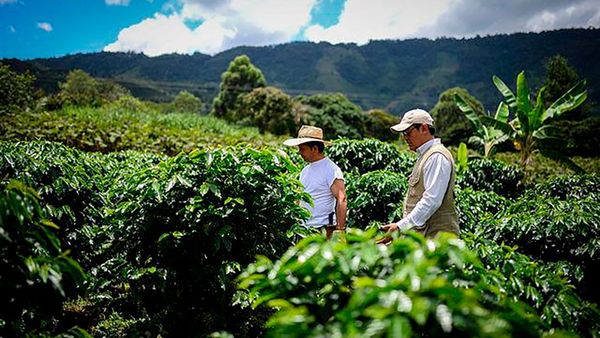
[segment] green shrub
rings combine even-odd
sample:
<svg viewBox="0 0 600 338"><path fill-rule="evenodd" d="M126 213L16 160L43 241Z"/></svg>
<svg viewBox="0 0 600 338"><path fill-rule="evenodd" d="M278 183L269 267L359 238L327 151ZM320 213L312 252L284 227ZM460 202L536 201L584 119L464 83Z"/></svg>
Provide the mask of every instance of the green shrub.
<svg viewBox="0 0 600 338"><path fill-rule="evenodd" d="M362 174L372 171L379 170L386 170L403 174L407 177L412 170L415 158L412 154L401 152L392 144L373 139L357 140L341 139L335 141L332 146L326 150L328 156L340 167L343 172L352 172Z"/></svg>
<svg viewBox="0 0 600 338"><path fill-rule="evenodd" d="M59 84L60 90L58 98L61 105L70 105L86 107L98 107L105 103L111 102L116 100L123 96L131 95L129 91L120 85L110 82L97 80L82 70L77 69L69 72L64 83Z"/></svg>
<svg viewBox="0 0 600 338"><path fill-rule="evenodd" d="M258 254L274 257L280 254L291 244L292 229L308 216L306 210L296 204L296 200L305 195L298 180L293 178L299 171L283 152L242 148L229 148L210 151L194 151L189 154L182 154L132 175L110 189L109 197L116 209L108 211L111 230L107 235L105 255L109 259L96 269L98 282L97 292L116 300L112 305L118 309L141 309L129 312L133 318L142 318L145 314L155 326L145 328L154 334L184 336L209 333L217 330L226 329L239 335L254 336L261 330L259 323L252 319L257 315L231 305L233 292L232 280L241 266L249 263Z"/></svg>
<svg viewBox="0 0 600 338"><path fill-rule="evenodd" d="M589 174L585 175L581 175L559 176L548 180L535 186L529 193L532 199L536 196L542 197L555 198L568 201L574 199L579 199L589 197L596 201L600 202L600 176L597 174Z"/></svg>
<svg viewBox="0 0 600 338"><path fill-rule="evenodd" d="M299 104L296 108L295 116L298 126L305 125L312 125L322 128L324 133L325 138L330 140L340 137L356 139L361 138L366 135L366 125L368 120L368 116L362 112L361 108L349 100L342 93L336 93L332 94L321 94L310 96L299 96L294 99Z"/></svg>
<svg viewBox="0 0 600 338"><path fill-rule="evenodd" d="M435 122L435 126L438 133L437 137L439 137L448 145L457 145L462 142L466 144L473 133L473 127L463 112L459 109L454 100L455 95L460 95L474 110L478 115L482 116L485 110L483 106L476 98L469 94L467 90L459 87L455 87L447 90L440 94L437 102L430 112Z"/></svg>
<svg viewBox="0 0 600 338"><path fill-rule="evenodd" d="M501 196L509 198L515 198L522 194L524 187L523 178L524 180L524 174L522 170L515 166L510 166L500 161L487 159L477 159L469 161L468 168L463 174L458 176L456 181L456 185L465 188L471 187L473 190L486 191L491 191Z"/></svg>
<svg viewBox="0 0 600 338"><path fill-rule="evenodd" d="M263 87L255 89L249 93L242 96L238 114L238 119L251 125L258 127L261 132L270 132L278 135L293 134L297 131L292 111L293 101L291 97L275 87Z"/></svg>
<svg viewBox="0 0 600 338"><path fill-rule="evenodd" d="M463 237L469 248L477 253L487 271L474 270L474 273L479 274L490 290L500 290L508 296L525 302L534 308L542 320L546 330L557 328L577 333L582 336L596 337L600 331L600 314L597 305L581 299L574 287L581 279L581 271L575 266L563 261L547 264L533 260L518 251L513 247L476 237L467 233L463 233ZM493 303L497 296L492 291L484 297Z"/></svg>
<svg viewBox="0 0 600 338"><path fill-rule="evenodd" d="M393 142L399 140L400 134L391 132L390 127L400 122L400 118L397 116L391 114L386 111L378 109L372 109L366 112L367 117L366 130L366 137L370 138L374 138L383 141Z"/></svg>
<svg viewBox="0 0 600 338"><path fill-rule="evenodd" d="M170 104L170 112L179 113L184 113L199 114L202 112L204 105L202 101L198 98L186 90L179 92L177 96L173 100Z"/></svg>
<svg viewBox="0 0 600 338"><path fill-rule="evenodd" d="M0 63L0 116L7 112L17 112L29 108L33 102L33 84L35 80L35 77L29 73L19 74L13 71L8 65L4 65Z"/></svg>
<svg viewBox="0 0 600 338"><path fill-rule="evenodd" d="M476 231L485 236L496 241L518 246L522 252L534 258L550 262L565 260L582 267L585 276L583 280L578 286L581 292L586 298L597 302L600 298L593 276L600 267L599 261L600 233L600 202L592 195L579 199L561 200L556 198L540 196L536 197L526 194L511 205L505 210L497 214L497 219L483 221Z"/></svg>
<svg viewBox="0 0 600 338"><path fill-rule="evenodd" d="M11 181L7 184L1 184L0 201L0 272L0 336L23 336L27 333L53 329L51 320L59 315L62 304L66 298L75 296L83 285L85 274L77 262L69 257L62 247L57 235L58 226L48 219L39 203L37 192L18 181Z"/></svg>
<svg viewBox="0 0 600 338"><path fill-rule="evenodd" d="M498 241L503 241L511 245L518 245L522 251L534 257L548 261L568 260L583 266L587 263L597 260L600 253L597 248L600 244L600 202L594 200L589 197L566 201L548 197L531 198L526 196L515 202L499 214L496 219L486 223L482 230L487 232L487 236Z"/></svg>
<svg viewBox="0 0 600 338"><path fill-rule="evenodd" d="M396 240L389 246L376 245L372 231L364 233L353 229L346 236L346 242L327 241L321 236L308 237L289 250L279 260L273 261L261 256L240 275L240 288L246 291L254 306L261 305L278 310L267 322L267 336L306 337L321 337L325 336L346 337L378 336L401 337L425 336L482 337L539 336L540 321L527 305L504 296L500 290L495 291L496 298L492 303L485 300L480 289L494 291L481 283L477 273L471 273L474 265L479 272L486 271L472 253L465 249L463 242L449 235L443 235L432 241L415 234Z"/></svg>
<svg viewBox="0 0 600 338"><path fill-rule="evenodd" d="M124 100L124 102L112 104L102 108L85 108L69 107L58 111L38 113L25 113L0 116L0 140L41 140L54 141L82 150L100 152L113 152L123 150L136 150L159 153L173 156L182 151L188 151L200 147L212 147L220 145L233 145L241 143L251 143L258 146L273 143L279 144L282 140L269 134L261 134L256 128L242 127L229 124L218 118L188 114L164 114L151 110L124 109L121 105L138 104Z"/></svg>
<svg viewBox="0 0 600 338"><path fill-rule="evenodd" d="M463 189L457 188L455 191L455 202L458 215L459 225L461 232L471 232L475 233L479 227L480 222L489 219L493 219L496 214L509 206L509 200L493 192L481 191L476 191L470 188Z"/></svg>
<svg viewBox="0 0 600 338"><path fill-rule="evenodd" d="M378 171L369 172L358 177L352 175L346 179L347 183L348 208L349 212L348 222L348 226L364 229L368 226L370 222L375 221L386 223L398 220L402 217L402 205L407 187L407 180L405 176L401 174L387 171L378 170Z"/></svg>

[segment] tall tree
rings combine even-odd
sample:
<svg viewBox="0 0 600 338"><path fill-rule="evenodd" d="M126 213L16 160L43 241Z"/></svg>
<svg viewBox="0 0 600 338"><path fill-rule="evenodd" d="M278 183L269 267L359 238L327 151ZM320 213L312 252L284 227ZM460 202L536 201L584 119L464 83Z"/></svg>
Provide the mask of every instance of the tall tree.
<svg viewBox="0 0 600 338"><path fill-rule="evenodd" d="M325 133L325 137L331 139L336 137L357 138L361 138L365 136L366 123L368 118L359 106L351 102L347 97L340 93L333 93L331 94L321 94L310 96L300 96L296 97L296 102L300 104L298 107L303 107L295 112L295 117L297 125L313 125L321 127Z"/></svg>
<svg viewBox="0 0 600 338"><path fill-rule="evenodd" d="M255 89L241 98L241 104L239 110L239 115L243 121L258 127L261 132L270 132L277 135L288 134L294 134L296 130L293 113L293 99L288 95L279 89L274 87L266 87Z"/></svg>
<svg viewBox="0 0 600 338"><path fill-rule="evenodd" d="M484 111L483 105L465 89L460 87L455 87L447 90L440 94L439 99L435 106L431 109L431 113L434 120L437 135L447 144L457 145L462 142L466 143L469 139L469 135L473 134L473 130L466 116L457 106L453 100L456 95L460 96L473 110L476 115L483 115Z"/></svg>
<svg viewBox="0 0 600 338"><path fill-rule="evenodd" d="M35 77L29 73L19 74L15 72L7 65L0 64L0 114L6 111L13 112L17 110L28 108L33 102L33 82L35 81Z"/></svg>
<svg viewBox="0 0 600 338"><path fill-rule="evenodd" d="M201 113L204 105L202 101L198 98L189 92L184 90L179 92L178 94L173 100L170 105L171 111L178 113L193 113L197 114Z"/></svg>
<svg viewBox="0 0 600 338"><path fill-rule="evenodd" d="M550 103L555 101L564 93L574 86L579 80L579 76L576 70L569 64L567 59L558 54L551 57L546 64L546 77L543 85L546 89L544 93L544 102L546 102L546 109ZM580 106L569 114L569 120L581 120L589 116L590 112L589 102L585 102Z"/></svg>
<svg viewBox="0 0 600 338"><path fill-rule="evenodd" d="M233 60L229 65L228 69L222 74L221 79L220 90L213 102L213 109L212 113L216 116L232 121L237 120L236 112L239 100L243 95L252 91L253 89L266 86L266 80L261 70L252 64L249 57L245 55L240 55Z"/></svg>

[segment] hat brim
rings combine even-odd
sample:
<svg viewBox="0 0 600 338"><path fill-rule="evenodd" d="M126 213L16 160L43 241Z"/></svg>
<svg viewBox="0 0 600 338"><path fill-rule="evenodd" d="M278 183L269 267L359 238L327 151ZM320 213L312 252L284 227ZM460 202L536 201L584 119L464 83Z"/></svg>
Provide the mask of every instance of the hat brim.
<svg viewBox="0 0 600 338"><path fill-rule="evenodd" d="M401 123L391 126L390 128L393 132L397 132L399 133L404 131L408 129L412 124L413 123L402 123L401 121Z"/></svg>
<svg viewBox="0 0 600 338"><path fill-rule="evenodd" d="M314 138L305 137L301 138L295 138L289 139L283 142L284 145L289 146L296 146L304 143L313 142L321 142L325 145L329 145L332 143L331 142L320 139Z"/></svg>

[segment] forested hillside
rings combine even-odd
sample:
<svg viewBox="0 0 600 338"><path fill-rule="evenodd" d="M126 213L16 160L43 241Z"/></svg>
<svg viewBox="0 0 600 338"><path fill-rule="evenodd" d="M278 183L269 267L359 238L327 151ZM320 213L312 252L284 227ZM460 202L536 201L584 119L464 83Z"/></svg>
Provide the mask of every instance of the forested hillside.
<svg viewBox="0 0 600 338"><path fill-rule="evenodd" d="M514 79L518 72L525 70L533 87L538 87L544 79L544 63L553 55L560 54L567 58L571 65L588 80L589 95L592 102L600 102L600 67L595 63L594 53L600 49L600 29L569 29L537 33L525 33L461 39L442 38L437 40L417 39L398 41L373 41L366 45L299 42L267 47L238 47L211 57L203 54L185 55L165 55L154 57L131 53L99 53L71 55L57 58L28 60L2 60L17 69L30 69L38 79L38 85L48 92L57 90L56 83L64 78L69 70L80 68L96 77L112 78L132 91L133 94L143 99L168 100L184 88L208 102L217 92L221 74L234 57L243 54L248 55L254 64L262 70L269 84L277 87L292 95L328 92L341 92L364 109L381 108L397 114L413 106L432 108L441 92L455 86L463 87L480 100L488 110L494 110L499 98L498 94L491 82L492 74L507 80Z"/></svg>

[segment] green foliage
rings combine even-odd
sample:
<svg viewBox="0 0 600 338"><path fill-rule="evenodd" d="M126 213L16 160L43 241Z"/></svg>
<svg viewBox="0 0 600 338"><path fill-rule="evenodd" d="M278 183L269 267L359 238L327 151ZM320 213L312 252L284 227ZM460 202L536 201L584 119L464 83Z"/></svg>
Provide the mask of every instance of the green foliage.
<svg viewBox="0 0 600 338"><path fill-rule="evenodd" d="M456 164L457 166L457 174L461 175L462 174L468 169L468 153L466 144L461 142L458 149L457 154Z"/></svg>
<svg viewBox="0 0 600 338"><path fill-rule="evenodd" d="M108 220L112 226L106 242L106 255L110 258L97 269L99 283L97 291L113 298L125 295L121 307L143 309L132 314L136 317L146 314L156 326L148 329L155 334L179 336L212 332L216 330L225 329L244 335L256 335L257 322L250 320L254 316L231 305L233 289L232 279L242 266L250 262L257 254L275 256L281 254L291 243L291 230L308 216L305 209L296 204L298 197L306 198L297 179L298 170L283 152L245 148L232 148L210 151L194 151L189 154L182 154L128 177L108 191L109 198L115 205ZM102 283L106 278L111 284Z"/></svg>
<svg viewBox="0 0 600 338"><path fill-rule="evenodd" d="M240 275L240 288L248 291L254 306L264 305L278 310L267 322L267 336L310 337L333 336L348 337L371 336L409 337L416 336L494 336L499 337L522 336L539 336L540 321L525 304L505 297L499 290L488 287L478 275L486 270L472 253L466 249L463 242L450 235L443 235L433 241L414 234L396 240L389 246L375 245L374 230L368 232L352 231L346 235L347 242L327 241L321 236L307 237L274 262L261 256ZM496 297L493 302L483 297L489 293Z"/></svg>
<svg viewBox="0 0 600 338"><path fill-rule="evenodd" d="M591 195L577 199L561 200L557 198L527 194L517 200L507 208L498 214L495 219L480 224L478 232L496 241L502 241L510 245L519 245L521 252L536 258L548 261L566 260L579 265L585 269L593 266L597 268L600 230L600 203L595 195Z"/></svg>
<svg viewBox="0 0 600 338"><path fill-rule="evenodd" d="M524 174L522 170L515 166L507 165L499 160L481 159L475 159L469 162L468 170L457 176L456 185L464 188L471 187L473 190L493 192L504 197L513 198L518 196L523 192L524 186Z"/></svg>
<svg viewBox="0 0 600 338"><path fill-rule="evenodd" d="M587 97L586 85L585 81L579 82L546 108L543 98L546 87L542 87L538 93L535 105L531 103L530 91L524 71L517 76L516 96L505 83L497 77L493 76L493 82L505 98L498 108L498 111L508 111L508 115L502 112L501 116L514 117L508 123L497 119L493 120L495 127L503 131L515 144L521 155L520 163L524 170L529 163L532 154L535 150L540 148L542 142L560 142L560 139L556 138L556 131L550 123L553 119L560 117L564 113L575 109L585 101ZM541 154L555 158L569 164L576 169L581 170L576 164L558 152L545 148Z"/></svg>
<svg viewBox="0 0 600 338"><path fill-rule="evenodd" d="M173 155L199 147L211 147L221 145L232 145L240 143L251 143L258 146L265 144L279 144L281 140L268 134L261 134L257 129L231 125L218 118L191 114L164 114L151 110L147 110L135 100L123 99L103 108L84 108L68 107L55 112L28 113L0 116L0 139L46 140L59 142L68 146L88 151L109 152L131 149ZM137 107L141 110L129 110L130 105Z"/></svg>
<svg viewBox="0 0 600 338"><path fill-rule="evenodd" d="M473 144L477 147L483 147L483 156L487 158L492 157L496 146L501 144L505 141L509 139L509 137L499 129L497 129L493 126L484 124L481 120L482 114L477 112L473 108L473 104L464 97L458 94L454 95L454 101L456 105L465 115L465 116L471 123L476 134L469 139L469 142ZM493 115L494 122L507 123L509 112L507 106L501 103L498 107L494 117Z"/></svg>
<svg viewBox="0 0 600 338"><path fill-rule="evenodd" d="M545 65L546 71L546 76L543 85L546 89L544 93L544 100L547 106L552 102L556 101L564 93L577 84L579 76L574 68L569 64L567 59L561 55L557 54L549 58ZM589 116L589 112L590 108L589 103L583 103L582 105L569 114L571 120L581 120Z"/></svg>
<svg viewBox="0 0 600 338"><path fill-rule="evenodd" d="M491 301L498 298L494 291L501 290L509 297L523 301L533 307L542 320L546 330L553 328L558 328L572 332L588 337L598 337L600 330L600 312L595 304L581 299L573 286L578 280L571 272L577 269L568 263L548 264L533 260L523 254L518 252L516 248L477 237L467 233L463 237L468 247L477 253L487 271L473 271L481 274L482 279L492 292L487 294L486 298Z"/></svg>
<svg viewBox="0 0 600 338"><path fill-rule="evenodd" d="M0 116L7 112L16 112L21 110L25 110L31 106L33 102L33 84L35 80L34 76L28 73L20 74L14 71L7 65L0 63Z"/></svg>
<svg viewBox="0 0 600 338"><path fill-rule="evenodd" d="M386 170L394 172L402 173L407 177L410 173L415 160L414 155L406 152L402 152L395 146L389 143L383 142L373 139L355 140L341 139L335 141L332 146L326 149L327 155L340 167L343 172L352 172L362 174L372 171L379 170Z"/></svg>
<svg viewBox="0 0 600 338"><path fill-rule="evenodd" d="M558 176L551 179L541 184L538 184L529 192L531 196L538 196L542 198L555 198L566 201L574 199L579 199L589 197L593 200L600 202L600 176L597 174L588 174L586 175L580 175Z"/></svg>
<svg viewBox="0 0 600 338"><path fill-rule="evenodd" d="M179 92L177 96L173 100L170 105L170 112L181 113L187 113L198 114L202 112L204 104L201 100L186 90Z"/></svg>
<svg viewBox="0 0 600 338"><path fill-rule="evenodd" d="M358 177L352 175L346 179L347 183L348 209L350 212L346 226L364 229L372 222L375 221L385 223L395 221L401 218L402 214L402 204L407 188L407 178L402 174L381 170L366 173Z"/></svg>
<svg viewBox="0 0 600 338"><path fill-rule="evenodd" d="M0 281L0 323L0 336L22 336L29 332L52 328L43 326L59 312L65 298L74 296L85 280L85 274L77 262L68 257L68 251L63 251L57 235L58 226L47 218L43 209L39 203L39 197L36 191L19 181L11 181L7 184L1 184L0 203L0 270L2 274Z"/></svg>
<svg viewBox="0 0 600 338"><path fill-rule="evenodd" d="M330 140L339 137L351 138L355 139L362 138L366 133L367 115L363 113L360 107L350 101L342 93L335 93L333 94L321 94L310 96L300 96L296 97L296 101L299 105L295 114L296 115L297 125L310 125L317 126L323 129L325 138Z"/></svg>
<svg viewBox="0 0 600 338"><path fill-rule="evenodd" d="M509 204L509 200L492 191L479 191L468 188L463 189L459 188L455 190L455 202L458 215L459 226L462 232L470 232L474 233L478 230L480 222L488 219L492 219L498 212L507 208Z"/></svg>
<svg viewBox="0 0 600 338"><path fill-rule="evenodd" d="M221 75L221 81L219 89L219 94L214 98L212 112L215 116L223 118L229 121L235 121L235 118L239 103L238 100L241 96L252 91L253 89L266 86L266 81L262 71L252 64L249 57L245 55L240 55L230 62L228 69Z"/></svg>
<svg viewBox="0 0 600 338"><path fill-rule="evenodd" d="M391 142L399 140L399 134L390 131L390 127L400 122L399 118L383 110L377 109L372 109L366 112L368 118L366 125L366 137L380 139L378 140Z"/></svg>
<svg viewBox="0 0 600 338"><path fill-rule="evenodd" d="M262 133L269 132L277 135L294 134L297 128L294 122L293 109L293 101L291 97L275 87L263 87L255 89L241 98L241 102L238 114L238 120L257 126Z"/></svg>
<svg viewBox="0 0 600 338"><path fill-rule="evenodd" d="M99 107L104 103L114 101L125 95L130 95L128 90L116 84L103 81L99 81L80 69L70 71L66 78L65 82L59 85L60 88L59 99L63 105L70 105L86 107Z"/></svg>
<svg viewBox="0 0 600 338"><path fill-rule="evenodd" d="M441 138L445 144L453 145L457 145L461 142L467 142L471 133L472 135L473 129L468 120L454 102L454 98L457 94L464 99L473 109L476 114L481 115L485 112L481 103L471 95L470 95L466 89L458 87L454 87L447 90L440 94L438 101L430 112L434 120L434 124L436 128L436 136Z"/></svg>

